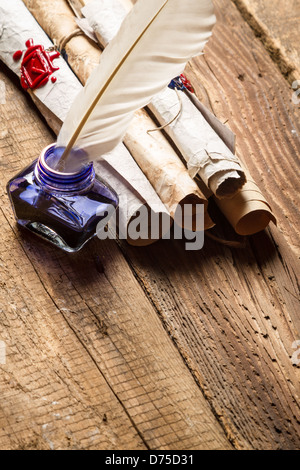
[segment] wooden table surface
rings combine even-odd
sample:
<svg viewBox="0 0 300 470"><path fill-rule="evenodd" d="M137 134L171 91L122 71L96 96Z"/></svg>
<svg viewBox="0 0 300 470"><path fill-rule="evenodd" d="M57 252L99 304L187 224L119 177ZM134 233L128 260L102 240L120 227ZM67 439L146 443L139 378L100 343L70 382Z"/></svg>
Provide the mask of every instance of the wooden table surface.
<svg viewBox="0 0 300 470"><path fill-rule="evenodd" d="M282 3L298 9L296 14L285 17L278 13L277 22L267 23L264 7L249 12L249 1L216 0L218 23L204 56L194 60L186 69L199 97L224 122L236 133L238 154L247 164L268 200L272 203L278 224L257 235L248 238L244 248L236 249L223 246L207 238L200 252L185 252L183 241L161 241L147 248L134 248L123 242L94 240L80 254L68 255L20 230L16 226L5 188L7 181L37 157L42 148L54 141L54 137L15 79L1 63L0 76L0 163L2 174L1 184L0 307L0 340L6 347L6 361L0 367L0 449L157 449L300 449L299 413L300 333L298 277L299 267L299 108L291 84L299 64L294 63L294 75L285 76L279 66L282 61L293 62L293 54L286 56L287 34L282 40L282 59L276 62L271 58L264 38L255 31L255 22L248 23L249 17L263 23L265 34L280 41L282 24L295 29L294 17L299 14L300 0L289 0ZM219 214L215 214L220 233L227 238L233 237L232 230ZM270 3L266 0L256 0L253 4L263 7Z"/></svg>

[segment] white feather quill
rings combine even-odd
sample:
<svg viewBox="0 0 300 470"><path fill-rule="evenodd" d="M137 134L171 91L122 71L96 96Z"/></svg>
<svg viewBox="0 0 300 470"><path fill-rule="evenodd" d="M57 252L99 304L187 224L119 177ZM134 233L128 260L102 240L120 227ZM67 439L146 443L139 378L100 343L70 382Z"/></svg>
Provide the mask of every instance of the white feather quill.
<svg viewBox="0 0 300 470"><path fill-rule="evenodd" d="M75 145L88 153L90 160L94 160L115 148L124 136L135 111L147 105L155 95L165 88L172 79L183 71L187 62L193 57L200 54L212 33L215 19L211 0L139 0L124 21L117 35L105 50L101 57L100 64L90 77L86 85L75 100L67 116L58 138L58 146L67 148L62 159L66 158Z"/></svg>

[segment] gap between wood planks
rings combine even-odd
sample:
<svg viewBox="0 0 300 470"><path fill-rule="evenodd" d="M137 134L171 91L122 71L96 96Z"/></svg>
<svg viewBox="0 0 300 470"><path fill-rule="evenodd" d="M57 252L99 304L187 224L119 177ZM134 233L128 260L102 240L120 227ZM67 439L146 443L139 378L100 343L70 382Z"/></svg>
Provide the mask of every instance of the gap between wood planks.
<svg viewBox="0 0 300 470"><path fill-rule="evenodd" d="M290 21L299 15L300 7L299 0L283 2L276 1L262 0L231 0L236 6L244 19L249 25L260 40L273 61L277 64L281 72L291 85L298 80L300 81L300 70L299 63L300 63L298 43L299 31L299 23L295 21ZM283 34L283 25L287 32L287 34ZM287 35L287 38L282 37Z"/></svg>

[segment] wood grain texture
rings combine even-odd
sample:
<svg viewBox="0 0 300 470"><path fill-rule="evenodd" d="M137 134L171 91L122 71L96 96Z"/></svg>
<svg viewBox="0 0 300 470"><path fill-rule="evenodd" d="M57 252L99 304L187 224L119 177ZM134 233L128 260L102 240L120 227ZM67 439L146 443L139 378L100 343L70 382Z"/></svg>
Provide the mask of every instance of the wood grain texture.
<svg viewBox="0 0 300 470"><path fill-rule="evenodd" d="M7 343L7 364L0 366L0 448L83 449L231 449L299 449L300 440L299 421L299 366L293 365L294 341L300 340L299 307L299 195L296 171L299 151L299 110L292 102L291 89L266 51L234 6L225 0L216 0L218 24L204 56L193 61L186 70L198 95L237 135L238 153L247 164L266 196L273 204L280 225L248 239L244 249L231 250L206 239L204 250L196 253L184 251L184 241L162 241L151 247L140 249L130 247L124 242L118 247L115 242L92 242L81 254L68 256L16 229L5 191L5 184L8 179L39 155L40 150L54 139L6 70L0 72L1 95L0 160L3 176L1 186L0 309L0 339ZM220 236L233 237L231 229L212 205Z"/></svg>
<svg viewBox="0 0 300 470"><path fill-rule="evenodd" d="M237 135L238 154L248 166L267 198L273 205L278 221L278 228L272 227L265 232L249 238L244 249L236 250L221 247L207 239L204 249L198 253L185 252L182 242L171 243L163 242L139 253L123 244L123 249L144 290L151 299L169 332L235 446L242 449L245 445L255 449L298 449L300 444L299 413L299 367L292 363L294 341L300 339L299 302L299 183L297 174L299 151L299 108L292 103L290 87L253 32L245 23L235 7L224 0L216 1L218 22L204 56L193 61L186 70L198 95ZM228 238L233 235L220 214L216 214L219 233Z"/></svg>
<svg viewBox="0 0 300 470"><path fill-rule="evenodd" d="M0 78L5 84L5 104L1 105L0 165L2 169L0 218L1 222L1 307L0 338L7 346L7 362L1 366L0 449L231 449L230 445L217 419L161 323L153 307L145 295L123 257L115 241L103 243L95 241L82 253L72 256L65 254L27 233L16 228L5 188L7 180L37 157L42 148L53 141L53 137L45 127L22 92L1 71Z"/></svg>
<svg viewBox="0 0 300 470"><path fill-rule="evenodd" d="M257 37L259 37L272 58L278 65L281 71L288 79L291 83L295 80L300 80L300 62L299 39L300 5L300 0L232 0L239 9L245 19L253 29Z"/></svg>

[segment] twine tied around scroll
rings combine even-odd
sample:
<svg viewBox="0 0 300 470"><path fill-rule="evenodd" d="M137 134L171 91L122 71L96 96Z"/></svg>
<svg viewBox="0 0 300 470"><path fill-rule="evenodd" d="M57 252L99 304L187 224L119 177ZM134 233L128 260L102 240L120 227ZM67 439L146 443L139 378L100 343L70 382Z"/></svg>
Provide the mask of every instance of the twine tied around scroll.
<svg viewBox="0 0 300 470"><path fill-rule="evenodd" d="M163 126L148 130L147 133L148 134L158 131L164 130L166 128L178 120L182 113L183 107L183 103L179 92L176 88L175 90L179 101L180 107L180 108L178 112L174 118L169 122L164 125Z"/></svg>
<svg viewBox="0 0 300 470"><path fill-rule="evenodd" d="M68 35L64 37L58 42L54 39L53 41L55 50L56 49L62 51L64 50L68 42L75 37L82 36L80 35L85 35L83 31L79 28L78 28Z"/></svg>

